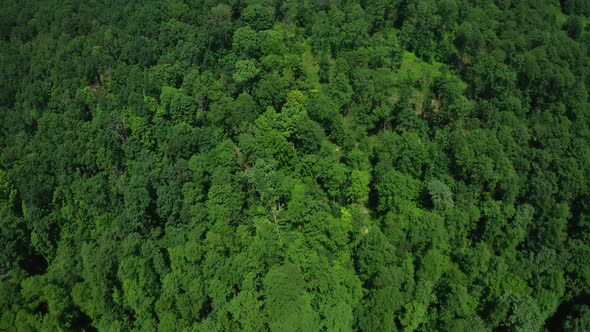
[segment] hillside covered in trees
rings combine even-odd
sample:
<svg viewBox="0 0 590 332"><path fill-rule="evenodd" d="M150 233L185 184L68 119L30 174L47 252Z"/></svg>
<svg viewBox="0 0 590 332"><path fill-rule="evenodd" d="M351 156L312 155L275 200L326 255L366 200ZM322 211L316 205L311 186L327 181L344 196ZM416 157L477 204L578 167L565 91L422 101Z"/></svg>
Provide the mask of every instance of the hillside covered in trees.
<svg viewBox="0 0 590 332"><path fill-rule="evenodd" d="M0 15L0 331L590 331L590 0L153 0L145 1L5 0Z"/></svg>

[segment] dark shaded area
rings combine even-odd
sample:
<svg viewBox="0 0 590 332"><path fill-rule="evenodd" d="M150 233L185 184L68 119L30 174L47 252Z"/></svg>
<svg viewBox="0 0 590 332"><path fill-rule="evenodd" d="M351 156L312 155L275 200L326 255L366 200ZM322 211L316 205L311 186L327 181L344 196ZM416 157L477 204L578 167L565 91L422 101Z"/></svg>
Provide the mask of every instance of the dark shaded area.
<svg viewBox="0 0 590 332"><path fill-rule="evenodd" d="M21 267L31 275L37 275L44 274L48 266L48 263L45 257L40 253L35 252L27 256L23 259L19 261Z"/></svg>
<svg viewBox="0 0 590 332"><path fill-rule="evenodd" d="M556 311L550 318L545 321L545 326L551 331L555 331L557 332L564 331L564 324L567 318L574 313L574 307L577 305L583 305L590 306L590 294L582 294L575 297L569 301L561 303Z"/></svg>
<svg viewBox="0 0 590 332"><path fill-rule="evenodd" d="M78 310L75 318L72 322L72 323L71 327L75 330L80 331L93 332L97 332L98 330L93 326L92 325L92 320L88 315L83 312L79 310Z"/></svg>

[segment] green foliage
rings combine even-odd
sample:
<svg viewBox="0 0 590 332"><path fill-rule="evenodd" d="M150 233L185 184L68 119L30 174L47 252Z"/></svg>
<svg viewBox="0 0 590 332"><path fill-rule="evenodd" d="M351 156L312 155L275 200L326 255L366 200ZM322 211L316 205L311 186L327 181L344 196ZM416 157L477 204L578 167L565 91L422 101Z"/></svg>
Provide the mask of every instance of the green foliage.
<svg viewBox="0 0 590 332"><path fill-rule="evenodd" d="M351 173L349 179L348 191L349 199L354 202L366 203L368 199L370 179L370 175L365 171L355 169Z"/></svg>
<svg viewBox="0 0 590 332"><path fill-rule="evenodd" d="M288 263L270 270L264 280L264 288L266 300L266 310L270 322L269 326L272 331L302 331L317 330L319 321L317 315L313 310L311 306L311 299L309 295L305 290L305 283L301 274L297 267L292 264Z"/></svg>
<svg viewBox="0 0 590 332"><path fill-rule="evenodd" d="M446 210L450 209L454 207L454 202L451 190L446 184L438 180L433 180L428 183L428 191L431 197L432 202L436 210Z"/></svg>
<svg viewBox="0 0 590 332"><path fill-rule="evenodd" d="M243 10L242 15L242 19L255 30L266 30L271 28L274 22L274 15L272 7L259 4L253 4L248 6Z"/></svg>
<svg viewBox="0 0 590 332"><path fill-rule="evenodd" d="M589 331L590 257L590 119L589 112L590 59L589 2L584 0L540 1L386 0L340 1L257 0L237 1L4 1L0 20L0 331L495 331Z"/></svg>
<svg viewBox="0 0 590 332"><path fill-rule="evenodd" d="M583 306L579 305L581 306L577 306L576 315L568 316L568 317L564 325L564 330L569 332L570 331L575 332L587 330L590 326L590 308L587 306Z"/></svg>
<svg viewBox="0 0 590 332"><path fill-rule="evenodd" d="M256 77L260 70L257 66L256 62L252 60L249 59L245 60L240 60L236 62L234 74L233 73L232 78L238 83L243 83L252 79Z"/></svg>
<svg viewBox="0 0 590 332"><path fill-rule="evenodd" d="M235 30L233 35L232 48L239 55L245 57L249 57L256 56L259 46L259 34L255 31L248 27L242 27Z"/></svg>

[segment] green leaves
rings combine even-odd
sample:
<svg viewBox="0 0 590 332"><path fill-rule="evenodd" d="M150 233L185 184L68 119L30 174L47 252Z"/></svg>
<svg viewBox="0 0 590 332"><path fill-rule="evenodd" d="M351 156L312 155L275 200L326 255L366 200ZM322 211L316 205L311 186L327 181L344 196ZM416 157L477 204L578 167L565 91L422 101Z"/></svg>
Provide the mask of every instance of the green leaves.
<svg viewBox="0 0 590 332"><path fill-rule="evenodd" d="M528 1L386 0L338 1L258 0L236 1L61 2L53 1L7 1L0 16L0 224L0 330L47 331L75 330L216 331L385 331L588 330L587 296L590 292L590 165L588 99L590 68L587 1Z"/></svg>
<svg viewBox="0 0 590 332"><path fill-rule="evenodd" d="M431 197L435 209L444 211L453 207L454 205L453 195L449 187L444 183L438 180L431 180L428 184L428 191Z"/></svg>
<svg viewBox="0 0 590 332"><path fill-rule="evenodd" d="M271 28L274 22L274 15L272 7L259 4L252 4L245 8L242 14L242 19L251 27L256 30L266 30Z"/></svg>
<svg viewBox="0 0 590 332"><path fill-rule="evenodd" d="M319 318L313 310L311 306L311 298L305 289L305 283L299 268L292 264L286 263L287 264L271 269L264 279L265 309L269 318L269 326L272 331L304 331L315 330L318 328Z"/></svg>
<svg viewBox="0 0 590 332"><path fill-rule="evenodd" d="M409 176L394 170L389 170L378 179L377 178L376 187L379 198L379 210L385 212L390 210L397 211L405 210L408 204L411 205L417 200L420 188L420 182Z"/></svg>
<svg viewBox="0 0 590 332"><path fill-rule="evenodd" d="M248 60L238 60L235 64L235 69L232 77L236 83L244 83L256 77L260 71L257 64L254 60L246 59Z"/></svg>
<svg viewBox="0 0 590 332"><path fill-rule="evenodd" d="M196 111L195 105L189 97L182 92L184 91L170 87L164 86L160 95L160 107L156 110L156 115L168 118L177 121L183 121L187 123L195 123Z"/></svg>
<svg viewBox="0 0 590 332"><path fill-rule="evenodd" d="M347 188L348 192L349 199L353 202L358 202L362 204L367 202L369 193L370 176L368 172L354 169L351 173L349 177L349 184Z"/></svg>
<svg viewBox="0 0 590 332"><path fill-rule="evenodd" d="M246 171L247 176L258 193L262 201L267 204L275 202L281 198L287 190L283 184L286 177L279 171L276 171L276 163L272 161L268 162L259 158L256 162L254 166Z"/></svg>
<svg viewBox="0 0 590 332"><path fill-rule="evenodd" d="M255 56L258 50L259 46L259 36L257 32L248 27L242 27L235 30L233 36L232 48L234 49L237 54L246 57L251 57Z"/></svg>

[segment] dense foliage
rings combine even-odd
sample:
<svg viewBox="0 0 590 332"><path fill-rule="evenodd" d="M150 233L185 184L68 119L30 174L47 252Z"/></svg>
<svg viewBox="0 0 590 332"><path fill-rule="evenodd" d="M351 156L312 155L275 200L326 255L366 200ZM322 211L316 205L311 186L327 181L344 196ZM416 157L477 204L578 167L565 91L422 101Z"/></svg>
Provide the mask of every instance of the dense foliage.
<svg viewBox="0 0 590 332"><path fill-rule="evenodd" d="M590 29L588 0L301 0L7 1L0 12L0 331L98 330L103 331L343 331L491 331L590 330Z"/></svg>

